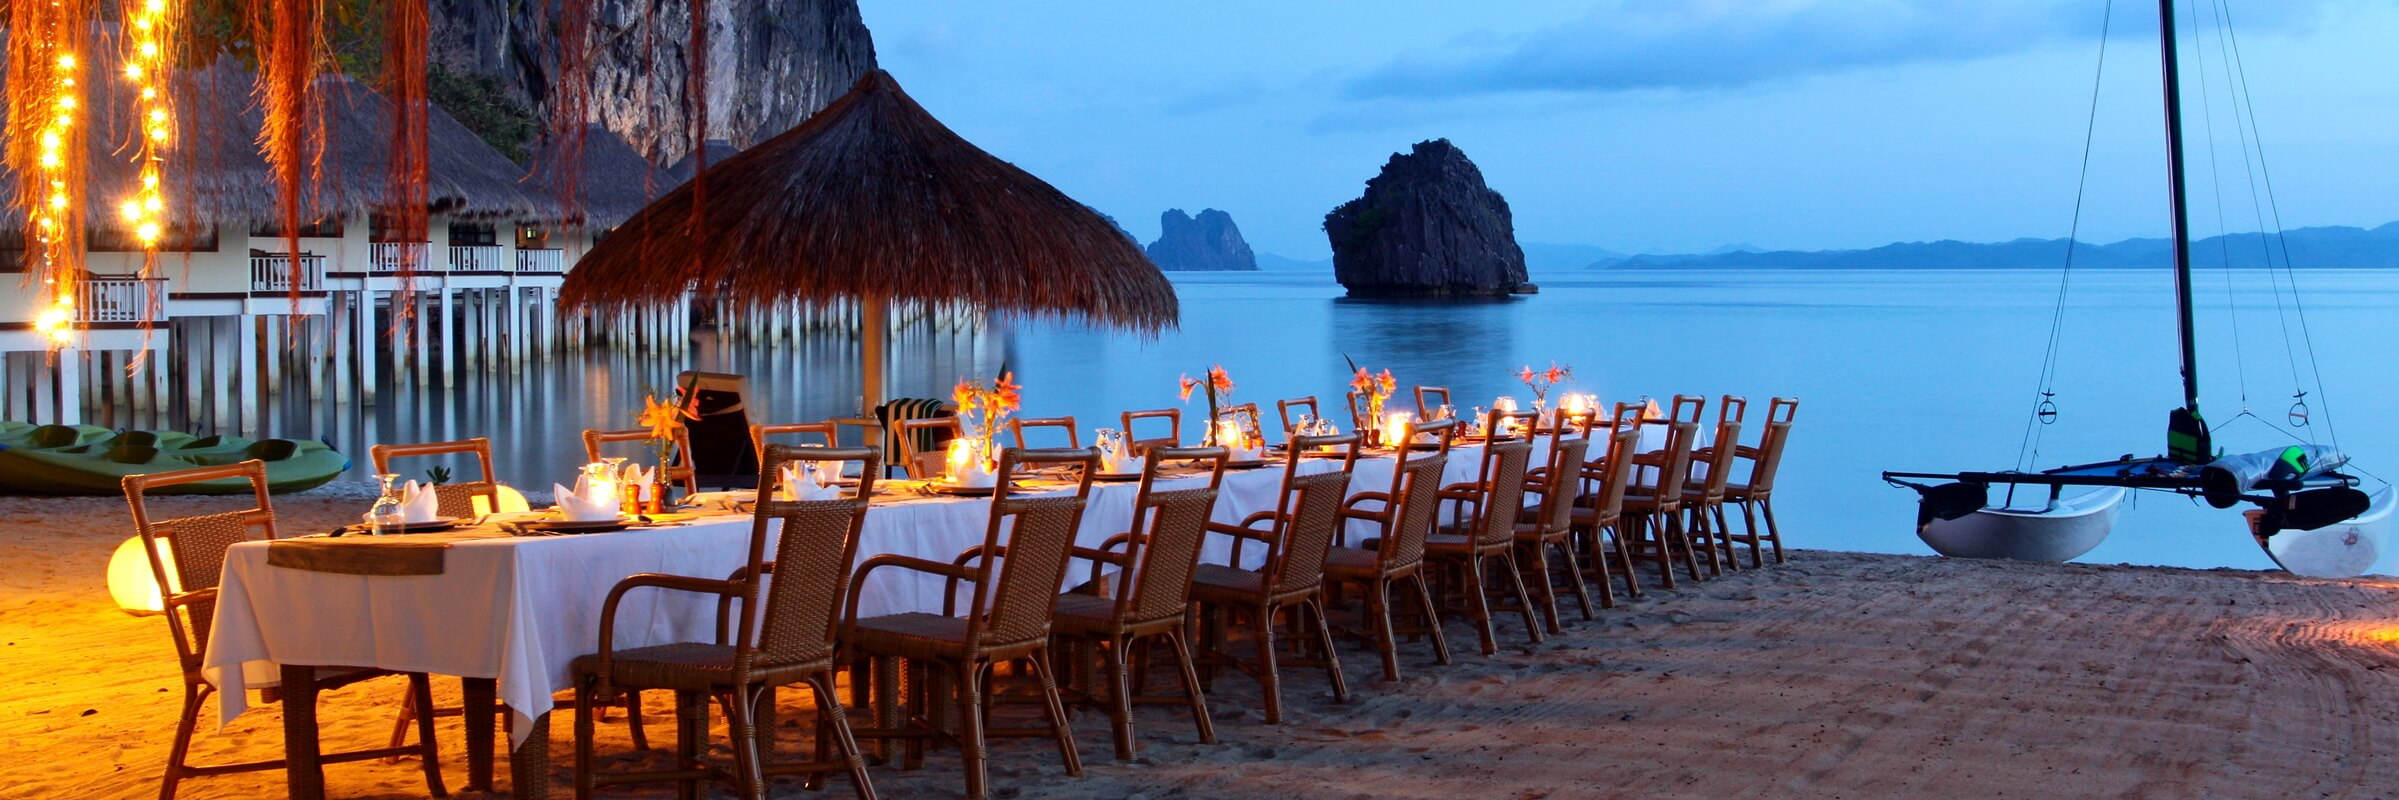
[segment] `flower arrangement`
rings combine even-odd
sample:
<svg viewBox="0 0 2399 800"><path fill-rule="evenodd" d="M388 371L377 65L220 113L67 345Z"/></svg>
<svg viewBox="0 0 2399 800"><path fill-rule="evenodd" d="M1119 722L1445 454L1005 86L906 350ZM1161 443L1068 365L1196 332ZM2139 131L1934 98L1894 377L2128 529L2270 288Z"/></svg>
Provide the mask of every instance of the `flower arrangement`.
<svg viewBox="0 0 2399 800"><path fill-rule="evenodd" d="M1204 388L1208 406L1208 423L1204 436L1204 445L1226 444L1219 441L1217 421L1223 404L1228 403L1236 386L1225 369L1220 365L1213 365L1207 370L1205 379L1196 379L1186 375L1179 377L1180 399L1187 403L1195 390Z"/></svg>
<svg viewBox="0 0 2399 800"><path fill-rule="evenodd" d="M648 439L657 459L657 471L652 473L654 486L636 488L636 497L645 493L653 506L663 506L666 482L664 475L671 460L676 442L676 433L684 428L686 420L696 420L698 416L688 408L683 391L678 389L669 403L658 403L654 392L645 394L644 407L637 415L637 424L649 431Z"/></svg>
<svg viewBox="0 0 2399 800"><path fill-rule="evenodd" d="M1366 426L1378 426L1382 424L1384 404L1396 391L1396 382L1390 370L1386 369L1374 375L1345 355L1345 359L1354 372L1349 389L1368 400L1368 413L1362 421Z"/></svg>
<svg viewBox="0 0 2399 800"><path fill-rule="evenodd" d="M1012 381L1012 373L1004 371L995 379L987 380L981 378L961 379L952 390L959 417L973 423L970 432L987 469L996 469L997 451L994 441L998 430L1007 417L1021 407L1021 387Z"/></svg>
<svg viewBox="0 0 2399 800"><path fill-rule="evenodd" d="M1571 366L1559 366L1555 361L1545 370L1537 371L1527 365L1520 368L1518 379L1524 383L1534 392L1535 398L1534 404L1536 411L1546 410L1546 396L1557 384L1572 378Z"/></svg>

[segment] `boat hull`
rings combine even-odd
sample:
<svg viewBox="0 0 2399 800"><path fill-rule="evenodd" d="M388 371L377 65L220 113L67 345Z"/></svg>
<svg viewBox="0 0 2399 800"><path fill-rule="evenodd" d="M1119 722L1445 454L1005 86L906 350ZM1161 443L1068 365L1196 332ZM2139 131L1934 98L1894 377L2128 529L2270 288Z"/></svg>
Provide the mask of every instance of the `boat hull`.
<svg viewBox="0 0 2399 800"><path fill-rule="evenodd" d="M2368 511L2350 520L2310 531L2286 530L2259 539L2260 545L2277 564L2287 571L2301 576L2325 578L2346 578L2364 575L2372 569L2384 552L2399 500L2393 488L2387 487L2373 495ZM2253 526L2261 512L2251 511L2248 515Z"/></svg>
<svg viewBox="0 0 2399 800"><path fill-rule="evenodd" d="M348 458L318 442L302 440L251 440L228 436L198 439L182 433L131 431L105 438L57 447L0 444L0 494L39 495L112 495L121 493L124 476L230 464L257 458L265 463L271 492L282 493L307 490L331 481L349 467ZM191 494L235 494L250 491L246 481L235 478L176 485L162 493ZM53 439L64 440L64 432Z"/></svg>
<svg viewBox="0 0 2399 800"><path fill-rule="evenodd" d="M1918 529L1920 539L1944 556L2064 563L2088 552L2106 538L2114 523L2126 489L2110 487L2062 500L2048 510L2008 509L1987 507L1954 520L1932 519Z"/></svg>

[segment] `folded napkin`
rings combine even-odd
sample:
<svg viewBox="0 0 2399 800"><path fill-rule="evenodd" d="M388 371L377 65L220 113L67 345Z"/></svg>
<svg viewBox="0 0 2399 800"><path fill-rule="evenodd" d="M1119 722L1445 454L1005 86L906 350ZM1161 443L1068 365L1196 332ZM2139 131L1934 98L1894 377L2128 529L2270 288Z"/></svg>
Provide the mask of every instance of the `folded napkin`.
<svg viewBox="0 0 2399 800"><path fill-rule="evenodd" d="M421 484L411 479L402 486L401 498L404 523L413 524L432 522L440 518L438 500L434 485L430 483Z"/></svg>
<svg viewBox="0 0 2399 800"><path fill-rule="evenodd" d="M650 498L652 487L658 476L658 468L645 468L637 464L630 464L625 467L621 480L630 483L635 489L637 499L646 503Z"/></svg>
<svg viewBox="0 0 2399 800"><path fill-rule="evenodd" d="M620 519L619 504L615 498L591 499L554 483L553 488L559 512L567 521L603 521Z"/></svg>
<svg viewBox="0 0 2399 800"><path fill-rule="evenodd" d="M818 501L839 499L843 493L840 488L819 483L814 471L799 464L786 464L781 467L781 473L776 499L783 501Z"/></svg>

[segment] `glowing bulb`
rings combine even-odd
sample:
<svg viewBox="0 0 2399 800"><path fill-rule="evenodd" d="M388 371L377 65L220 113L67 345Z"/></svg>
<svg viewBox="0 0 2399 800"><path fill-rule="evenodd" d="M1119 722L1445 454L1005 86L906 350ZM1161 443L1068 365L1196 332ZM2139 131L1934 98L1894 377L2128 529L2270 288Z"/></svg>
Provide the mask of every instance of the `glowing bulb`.
<svg viewBox="0 0 2399 800"><path fill-rule="evenodd" d="M138 201L127 201L121 205L121 214L128 222L137 221L143 216L141 205Z"/></svg>
<svg viewBox="0 0 2399 800"><path fill-rule="evenodd" d="M136 235L146 246L155 244L160 237L160 226L154 222L144 222L136 229Z"/></svg>
<svg viewBox="0 0 2399 800"><path fill-rule="evenodd" d="M135 63L128 63L125 68L126 77L130 80L138 81L142 79L143 75L143 71L140 65Z"/></svg>
<svg viewBox="0 0 2399 800"><path fill-rule="evenodd" d="M146 100L151 100L156 99L156 93L155 89L148 87L144 87L140 93L141 99Z"/></svg>
<svg viewBox="0 0 2399 800"><path fill-rule="evenodd" d="M155 42L145 41L140 46L139 50L142 55L148 57L154 57L158 54L159 50L158 46Z"/></svg>
<svg viewBox="0 0 2399 800"><path fill-rule="evenodd" d="M160 212L163 208L163 203L157 196L153 195L146 199L143 207L150 212Z"/></svg>
<svg viewBox="0 0 2399 800"><path fill-rule="evenodd" d="M77 64L77 58L72 54L63 54L57 58L58 67L62 70L72 70L76 68Z"/></svg>

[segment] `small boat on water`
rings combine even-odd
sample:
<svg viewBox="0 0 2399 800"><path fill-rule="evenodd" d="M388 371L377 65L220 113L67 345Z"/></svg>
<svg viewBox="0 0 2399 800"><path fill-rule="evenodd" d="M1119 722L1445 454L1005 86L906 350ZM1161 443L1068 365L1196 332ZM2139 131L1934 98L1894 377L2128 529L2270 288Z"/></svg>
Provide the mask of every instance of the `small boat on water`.
<svg viewBox="0 0 2399 800"><path fill-rule="evenodd" d="M43 495L113 495L122 492L121 481L125 476L235 463L256 458L266 463L270 491L277 493L301 491L328 483L349 467L349 458L318 441L281 439L253 440L232 436L197 437L178 432L128 431L119 433L91 426L32 425L0 422L0 494ZM231 480L177 485L175 493L228 494L249 491L247 481Z"/></svg>
<svg viewBox="0 0 2399 800"><path fill-rule="evenodd" d="M1918 528L1918 536L1938 553L1946 556L2052 562L2064 562L2084 555L2103 541L2111 530L2127 490L2121 487L2106 487L2065 498L2052 497L2043 505L2021 508L2001 506L1978 509L1976 513L1953 519L1932 518Z"/></svg>

